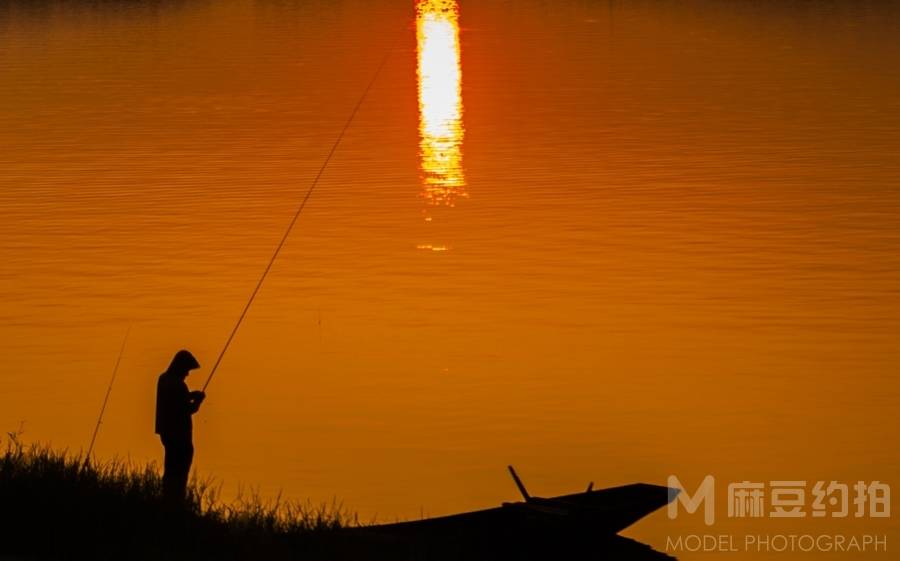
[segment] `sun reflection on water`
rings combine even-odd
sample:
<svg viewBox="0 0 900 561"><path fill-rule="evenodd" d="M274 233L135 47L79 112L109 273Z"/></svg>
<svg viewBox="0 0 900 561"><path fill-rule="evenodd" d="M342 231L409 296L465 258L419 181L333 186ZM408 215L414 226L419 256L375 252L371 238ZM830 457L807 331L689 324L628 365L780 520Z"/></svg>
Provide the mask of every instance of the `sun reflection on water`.
<svg viewBox="0 0 900 561"><path fill-rule="evenodd" d="M458 199L467 197L462 162L462 143L463 137L460 50L459 44L458 5L456 0L419 0L417 4L417 59L420 144L420 163L422 175L422 195L428 206L455 206ZM431 216L426 211L426 221Z"/></svg>

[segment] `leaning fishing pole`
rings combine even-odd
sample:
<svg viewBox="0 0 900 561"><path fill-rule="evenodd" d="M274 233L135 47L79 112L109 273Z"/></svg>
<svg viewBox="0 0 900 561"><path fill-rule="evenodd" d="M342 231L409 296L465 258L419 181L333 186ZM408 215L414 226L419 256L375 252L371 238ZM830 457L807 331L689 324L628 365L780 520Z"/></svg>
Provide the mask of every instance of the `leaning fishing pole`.
<svg viewBox="0 0 900 561"><path fill-rule="evenodd" d="M353 109L322 164L278 244L237 320L213 366L209 375L202 388L205 393L224 356L260 289L270 270L296 223L341 141L370 90L388 59L393 48L393 44L385 54L371 79Z"/></svg>
<svg viewBox="0 0 900 561"><path fill-rule="evenodd" d="M105 411L118 371L131 329L130 324L126 331L112 374L98 417L85 458L83 468L89 464L93 448L96 441Z"/></svg>

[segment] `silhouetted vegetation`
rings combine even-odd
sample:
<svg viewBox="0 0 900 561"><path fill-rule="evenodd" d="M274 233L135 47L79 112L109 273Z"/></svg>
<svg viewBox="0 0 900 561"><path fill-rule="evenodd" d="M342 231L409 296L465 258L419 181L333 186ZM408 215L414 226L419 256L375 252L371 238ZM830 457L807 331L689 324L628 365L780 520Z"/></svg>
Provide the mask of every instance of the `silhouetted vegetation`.
<svg viewBox="0 0 900 561"><path fill-rule="evenodd" d="M26 559L271 559L333 557L326 553L340 528L356 521L338 505L314 506L277 500L266 503L253 493L229 504L220 501L215 487L208 482L192 480L185 508L175 511L163 501L161 478L154 465L137 466L124 461L86 462L82 456L35 444L25 444L11 433L0 461L0 555L12 555Z"/></svg>
<svg viewBox="0 0 900 561"><path fill-rule="evenodd" d="M577 530L545 519L543 524L521 526L513 519L492 518L492 523L477 513L464 524L387 530L375 526L363 527L339 505L314 506L277 500L266 502L254 493L227 504L219 500L216 487L207 482L191 480L184 508L174 508L164 499L162 481L155 465L135 465L125 461L85 462L82 456L35 444L24 445L15 434L10 434L0 460L0 557L3 561L73 559L110 560L280 560L284 559L376 561L525 560L568 559L655 561L673 558L619 535Z"/></svg>

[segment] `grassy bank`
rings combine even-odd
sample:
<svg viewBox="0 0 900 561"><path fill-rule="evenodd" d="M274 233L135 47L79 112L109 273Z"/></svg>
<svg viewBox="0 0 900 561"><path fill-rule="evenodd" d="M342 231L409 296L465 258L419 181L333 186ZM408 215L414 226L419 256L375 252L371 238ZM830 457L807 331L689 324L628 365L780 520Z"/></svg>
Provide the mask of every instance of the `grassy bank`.
<svg viewBox="0 0 900 561"><path fill-rule="evenodd" d="M336 505L316 507L306 504L282 502L264 502L254 495L227 504L219 500L215 488L207 482L191 481L188 502L183 511L174 512L163 503L161 492L161 477L154 465L141 466L119 461L85 463L81 456L39 445L22 443L14 434L5 439L0 465L0 554L25 559L265 559L330 558L339 529L353 523L353 518Z"/></svg>
<svg viewBox="0 0 900 561"><path fill-rule="evenodd" d="M635 541L615 535L570 530L565 524L538 525L494 522L401 536L383 529L359 527L355 518L336 505L316 507L305 504L263 501L253 495L229 504L219 500L212 484L191 481L186 508L175 511L163 501L161 476L154 465L137 465L117 461L85 464L81 456L39 445L25 445L13 435L6 440L0 459L0 561L75 559L106 560L213 560L220 561L293 559L343 561L471 561L575 559L606 561L660 561L669 557Z"/></svg>

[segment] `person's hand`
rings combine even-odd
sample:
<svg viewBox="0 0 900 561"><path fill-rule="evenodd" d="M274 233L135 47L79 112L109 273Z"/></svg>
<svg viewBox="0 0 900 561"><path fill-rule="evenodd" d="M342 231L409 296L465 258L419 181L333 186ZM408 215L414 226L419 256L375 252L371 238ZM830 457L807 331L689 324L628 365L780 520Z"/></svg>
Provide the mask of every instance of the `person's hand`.
<svg viewBox="0 0 900 561"><path fill-rule="evenodd" d="M191 395L196 401L201 402L205 399L206 395L205 392L201 391L194 391L190 393L192 394Z"/></svg>

